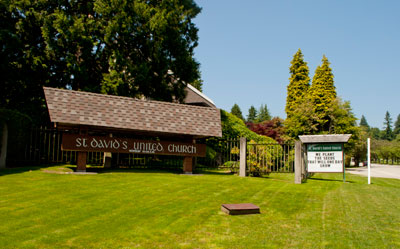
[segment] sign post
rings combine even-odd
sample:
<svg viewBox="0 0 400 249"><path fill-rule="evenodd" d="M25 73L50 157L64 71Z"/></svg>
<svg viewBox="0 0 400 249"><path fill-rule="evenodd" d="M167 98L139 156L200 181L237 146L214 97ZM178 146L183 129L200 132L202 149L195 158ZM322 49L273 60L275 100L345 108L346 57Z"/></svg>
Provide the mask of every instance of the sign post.
<svg viewBox="0 0 400 249"><path fill-rule="evenodd" d="M307 173L343 173L343 180L345 183L345 172L344 155L345 157L344 149L344 145L348 140L352 134L336 134L334 135L309 135L299 136L302 143L307 145L307 158L306 162L307 166Z"/></svg>
<svg viewBox="0 0 400 249"><path fill-rule="evenodd" d="M343 182L345 182L346 181L345 168L344 162L345 154L343 151Z"/></svg>
<svg viewBox="0 0 400 249"><path fill-rule="evenodd" d="M368 184L371 184L371 165L370 150L370 138L368 138L367 141L367 162L368 166L367 164L368 168Z"/></svg>

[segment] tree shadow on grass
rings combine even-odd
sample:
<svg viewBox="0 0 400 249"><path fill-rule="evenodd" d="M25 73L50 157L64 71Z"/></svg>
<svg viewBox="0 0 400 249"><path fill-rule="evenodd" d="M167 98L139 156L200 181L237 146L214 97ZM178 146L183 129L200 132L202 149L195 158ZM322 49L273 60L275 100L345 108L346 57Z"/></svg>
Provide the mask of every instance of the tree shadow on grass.
<svg viewBox="0 0 400 249"><path fill-rule="evenodd" d="M196 170L193 174L211 175L217 175L221 176L234 175L234 173L229 171L224 171L208 170Z"/></svg>
<svg viewBox="0 0 400 249"><path fill-rule="evenodd" d="M121 173L159 173L174 174L178 174L183 172L172 169L168 169L147 168L114 168L94 167L87 167L85 172L94 172L100 174ZM67 167L74 171L76 171L76 167Z"/></svg>
<svg viewBox="0 0 400 249"><path fill-rule="evenodd" d="M329 181L334 182L332 181L337 182L343 182L343 180L335 179L318 178L307 178L307 181L311 180L322 181ZM354 183L354 181L351 181L347 180L344 182L349 183Z"/></svg>
<svg viewBox="0 0 400 249"><path fill-rule="evenodd" d="M105 168L101 166L88 165L85 172L101 174L114 173L149 173L147 174L158 173L184 175L183 169L164 168L160 167L150 168ZM4 169L0 169L0 176L12 174L16 174L33 171L42 171L48 173L68 174L69 173L76 172L76 165L64 164L49 164L51 165L46 165L23 167L13 167ZM227 176L235 174L228 170L219 170L195 169L192 175L210 175Z"/></svg>
<svg viewBox="0 0 400 249"><path fill-rule="evenodd" d="M40 170L43 167L37 166L33 167L33 166L29 167L13 167L2 169L0 169L0 177L3 176L13 174L17 174L34 171Z"/></svg>

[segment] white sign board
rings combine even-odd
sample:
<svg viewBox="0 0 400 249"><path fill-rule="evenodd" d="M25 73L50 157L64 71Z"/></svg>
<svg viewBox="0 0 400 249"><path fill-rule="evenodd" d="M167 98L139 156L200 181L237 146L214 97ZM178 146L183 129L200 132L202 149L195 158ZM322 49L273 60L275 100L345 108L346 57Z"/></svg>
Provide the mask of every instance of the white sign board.
<svg viewBox="0 0 400 249"><path fill-rule="evenodd" d="M343 148L342 144L307 144L307 160L308 172L317 173L317 172L336 173L343 172Z"/></svg>

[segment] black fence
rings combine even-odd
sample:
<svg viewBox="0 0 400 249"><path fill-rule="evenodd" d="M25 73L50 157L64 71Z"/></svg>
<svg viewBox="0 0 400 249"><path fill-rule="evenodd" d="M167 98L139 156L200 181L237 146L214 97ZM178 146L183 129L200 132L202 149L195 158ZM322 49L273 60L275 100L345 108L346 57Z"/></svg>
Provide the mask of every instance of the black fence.
<svg viewBox="0 0 400 249"><path fill-rule="evenodd" d="M17 140L9 139L9 149L7 155L7 165L16 166L48 165L53 164L70 164L75 165L77 158L77 152L71 151L61 151L61 145L62 131L55 129L44 127L39 127L25 131L23 136ZM247 164L249 170L256 167L265 172L294 172L294 146L290 144L255 144L247 143ZM213 138L208 140L198 141L207 145L206 157L200 157L196 158L196 169L225 169L233 172L237 172L239 168L240 154L240 138L220 139ZM112 158L114 164L121 168L140 168L144 169L149 168L175 170L182 170L183 161L183 157L177 156L131 154L113 153ZM87 160L87 164L93 166L99 166L103 165L104 152L88 152Z"/></svg>

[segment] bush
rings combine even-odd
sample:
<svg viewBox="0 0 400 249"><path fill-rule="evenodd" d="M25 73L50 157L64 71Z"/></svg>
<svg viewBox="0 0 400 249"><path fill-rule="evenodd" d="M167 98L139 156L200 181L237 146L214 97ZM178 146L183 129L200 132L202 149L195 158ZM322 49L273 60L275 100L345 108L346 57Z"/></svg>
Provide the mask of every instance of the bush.
<svg viewBox="0 0 400 249"><path fill-rule="evenodd" d="M269 152L265 146L260 146L255 152L254 147L255 141L251 140L248 144L247 148L248 152L247 160L247 164L249 175L251 176L260 177L258 176L268 175L271 171L271 166L270 164L272 157L271 153Z"/></svg>
<svg viewBox="0 0 400 249"><path fill-rule="evenodd" d="M278 144L275 140L269 137L259 135L248 129L243 120L240 119L234 115L223 110L221 110L222 139L218 138L210 138L206 140L207 150L207 158L216 161L218 165L223 165L231 169L232 172L237 172L239 168L239 162L231 159L235 158L239 158L239 148L236 146L232 147L226 146L226 140L242 137L246 137L250 143L271 144ZM248 161L248 165L251 175L257 176L268 173L268 171L264 166L259 163L262 155L253 155L255 158ZM230 155L234 155L234 157L224 158L224 155ZM271 157L270 153L268 157ZM250 152L250 157L252 156Z"/></svg>
<svg viewBox="0 0 400 249"><path fill-rule="evenodd" d="M271 138L280 143L283 143L284 141L282 137L284 134L283 120L278 117L276 117L271 120L265 121L264 121L260 123L254 123L250 122L246 123L247 127L252 131L260 135L266 136Z"/></svg>
<svg viewBox="0 0 400 249"><path fill-rule="evenodd" d="M239 161L228 161L224 163L224 165L227 169L228 167L232 173L238 173L239 169L240 163Z"/></svg>
<svg viewBox="0 0 400 249"><path fill-rule="evenodd" d="M229 139L242 137L246 137L249 141L252 140L258 143L278 143L270 137L259 135L247 128L243 120L240 119L234 115L225 111L221 109L220 113L221 115L222 139ZM206 144L212 148L216 151L220 151L221 153L224 148L224 145L220 138L210 138L206 140Z"/></svg>

